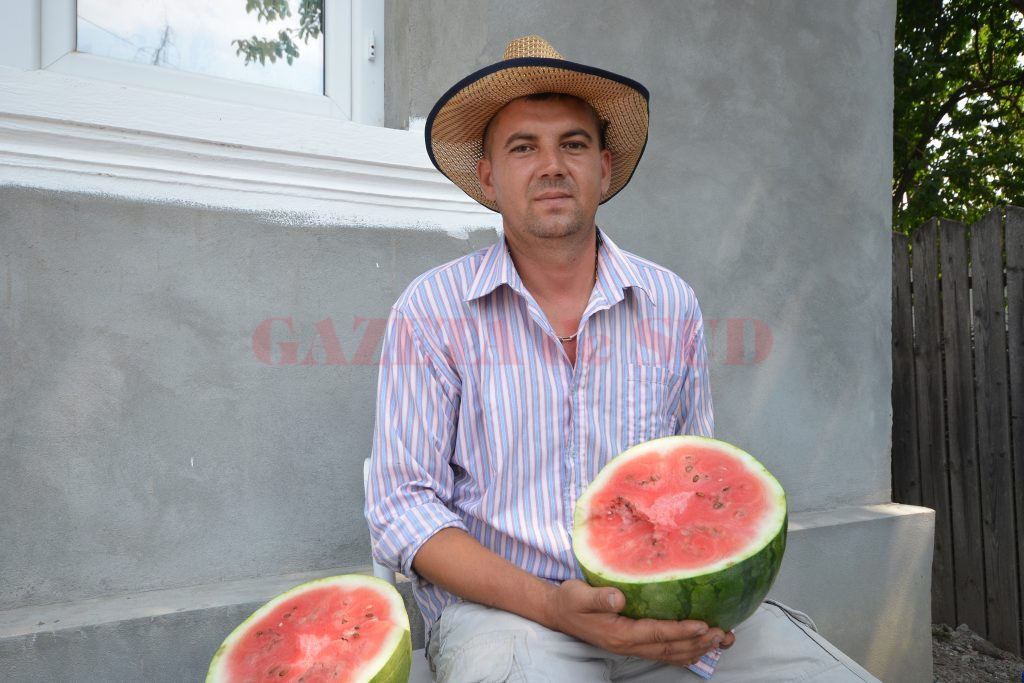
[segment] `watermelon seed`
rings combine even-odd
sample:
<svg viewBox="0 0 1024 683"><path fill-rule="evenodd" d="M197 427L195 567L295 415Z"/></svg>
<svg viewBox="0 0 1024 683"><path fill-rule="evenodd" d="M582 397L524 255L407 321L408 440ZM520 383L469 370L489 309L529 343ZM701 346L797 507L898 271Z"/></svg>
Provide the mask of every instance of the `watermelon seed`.
<svg viewBox="0 0 1024 683"><path fill-rule="evenodd" d="M685 471L687 472L691 472L693 469L693 465L688 465L685 467Z"/></svg>
<svg viewBox="0 0 1024 683"><path fill-rule="evenodd" d="M700 477L699 475L694 475L692 479L693 482L695 483L699 481Z"/></svg>
<svg viewBox="0 0 1024 683"><path fill-rule="evenodd" d="M720 509L725 506L724 505L723 503L719 501L715 501L713 504L713 508L716 509Z"/></svg>
<svg viewBox="0 0 1024 683"><path fill-rule="evenodd" d="M726 486L722 488L722 492L726 492L731 488L728 486Z"/></svg>
<svg viewBox="0 0 1024 683"><path fill-rule="evenodd" d="M696 494L697 497L704 497L705 495L705 493L701 491L696 492Z"/></svg>

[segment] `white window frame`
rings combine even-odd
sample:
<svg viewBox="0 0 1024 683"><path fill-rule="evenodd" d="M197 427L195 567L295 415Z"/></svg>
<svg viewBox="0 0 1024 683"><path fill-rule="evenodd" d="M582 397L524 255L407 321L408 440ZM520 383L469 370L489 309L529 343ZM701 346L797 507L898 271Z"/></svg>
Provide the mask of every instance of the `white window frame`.
<svg viewBox="0 0 1024 683"><path fill-rule="evenodd" d="M369 55L371 37L383 32L383 3L378 0L324 0L324 95L286 90L240 81L77 52L77 0L41 0L40 35L40 68L75 76L105 80L140 87L153 88L212 99L246 103L262 107L344 118L374 125L383 124L383 59L378 55Z"/></svg>
<svg viewBox="0 0 1024 683"><path fill-rule="evenodd" d="M76 9L75 0L26 0L0 24L0 184L13 184L262 211L293 220L296 212L315 222L391 227L441 229L459 234L482 227L499 228L499 217L467 197L432 167L425 152L422 130L394 130L375 125L383 120L383 2L379 0L325 0L325 35L337 21L347 22L352 39L345 50L325 39L325 60L342 69L327 81L327 96L312 95L75 52ZM340 75L347 67L350 77L343 86ZM375 60L365 59L373 44Z"/></svg>

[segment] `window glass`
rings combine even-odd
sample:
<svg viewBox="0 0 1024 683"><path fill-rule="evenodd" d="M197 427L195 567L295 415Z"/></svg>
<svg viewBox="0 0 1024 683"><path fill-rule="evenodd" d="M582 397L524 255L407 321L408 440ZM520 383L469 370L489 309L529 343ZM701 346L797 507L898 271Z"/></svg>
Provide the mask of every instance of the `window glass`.
<svg viewBox="0 0 1024 683"><path fill-rule="evenodd" d="M324 93L323 22L323 0L77 0L77 50L91 54L319 94Z"/></svg>

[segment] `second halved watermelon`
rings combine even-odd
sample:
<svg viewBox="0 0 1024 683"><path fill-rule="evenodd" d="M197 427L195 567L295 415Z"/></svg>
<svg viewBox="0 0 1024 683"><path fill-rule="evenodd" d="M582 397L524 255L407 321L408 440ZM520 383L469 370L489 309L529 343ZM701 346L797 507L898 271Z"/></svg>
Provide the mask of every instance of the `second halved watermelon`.
<svg viewBox="0 0 1024 683"><path fill-rule="evenodd" d="M368 576L351 574L323 578L304 583L274 598L257 610L228 636L212 658L206 679L207 683L246 683L252 681L279 681L283 683L315 683L321 681L336 681L340 683L403 683L408 680L411 662L411 646L409 621L402 598L394 587L384 581Z"/></svg>
<svg viewBox="0 0 1024 683"><path fill-rule="evenodd" d="M786 542L787 514L785 493L776 479L751 454L724 442L697 436L674 436L649 441L630 448L607 464L579 499L575 511L573 548L585 576L592 585L618 587L627 598L623 614L636 618L695 619L729 630L751 615L766 595L779 570Z"/></svg>

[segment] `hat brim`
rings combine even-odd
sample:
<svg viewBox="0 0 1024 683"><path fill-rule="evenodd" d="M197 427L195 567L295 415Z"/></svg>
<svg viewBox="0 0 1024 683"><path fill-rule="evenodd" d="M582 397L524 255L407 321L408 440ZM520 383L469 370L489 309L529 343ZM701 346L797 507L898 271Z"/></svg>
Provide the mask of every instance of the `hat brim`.
<svg viewBox="0 0 1024 683"><path fill-rule="evenodd" d="M649 94L646 88L636 81L604 70L560 59L528 57L505 60L472 73L449 89L436 103L426 120L425 133L427 151L434 166L471 197L488 208L497 211L499 207L484 195L476 174L477 161L482 157L482 138L487 125L499 110L514 99L532 94L552 92L575 96L588 102L601 120L607 122L606 146L613 157L609 190L601 196L601 204L611 198L629 182L643 153L648 138Z"/></svg>

